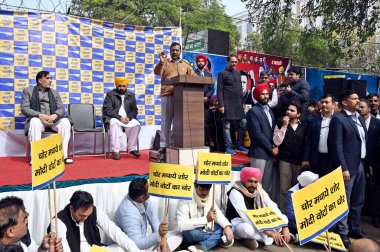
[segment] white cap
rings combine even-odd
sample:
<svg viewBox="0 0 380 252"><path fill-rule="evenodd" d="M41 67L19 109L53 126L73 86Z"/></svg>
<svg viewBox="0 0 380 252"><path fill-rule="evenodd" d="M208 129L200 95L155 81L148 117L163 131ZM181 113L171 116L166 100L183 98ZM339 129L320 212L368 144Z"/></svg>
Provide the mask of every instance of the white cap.
<svg viewBox="0 0 380 252"><path fill-rule="evenodd" d="M310 171L305 171L301 173L297 178L298 181L302 187L305 187L309 185L319 179L319 175L314 173Z"/></svg>

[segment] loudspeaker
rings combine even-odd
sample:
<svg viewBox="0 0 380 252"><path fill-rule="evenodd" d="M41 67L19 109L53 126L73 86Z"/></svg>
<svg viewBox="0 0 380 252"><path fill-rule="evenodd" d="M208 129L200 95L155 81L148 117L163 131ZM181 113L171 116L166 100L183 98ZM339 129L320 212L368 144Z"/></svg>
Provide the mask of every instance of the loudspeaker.
<svg viewBox="0 0 380 252"><path fill-rule="evenodd" d="M334 78L330 79L324 79L324 95L329 94L333 95L337 99L339 95L342 91L347 89L347 80L343 78Z"/></svg>
<svg viewBox="0 0 380 252"><path fill-rule="evenodd" d="M358 94L359 98L364 98L366 97L367 81L365 80L347 80L347 89L353 90Z"/></svg>
<svg viewBox="0 0 380 252"><path fill-rule="evenodd" d="M220 31L218 30L208 29L208 43L207 41L208 47L208 53L222 55L229 55L229 32Z"/></svg>
<svg viewBox="0 0 380 252"><path fill-rule="evenodd" d="M336 98L338 98L340 93L345 90L353 90L358 94L359 98L365 98L366 96L367 82L366 80L347 80L343 78L335 78L333 79L324 79L324 94L331 94Z"/></svg>

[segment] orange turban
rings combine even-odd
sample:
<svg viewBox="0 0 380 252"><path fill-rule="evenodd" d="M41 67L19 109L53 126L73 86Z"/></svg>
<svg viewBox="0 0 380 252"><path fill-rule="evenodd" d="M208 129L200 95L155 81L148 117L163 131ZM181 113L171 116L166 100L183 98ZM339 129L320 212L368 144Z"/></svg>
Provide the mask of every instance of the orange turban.
<svg viewBox="0 0 380 252"><path fill-rule="evenodd" d="M119 85L123 85L128 86L129 82L127 78L123 77L117 77L115 81L115 86L118 87Z"/></svg>
<svg viewBox="0 0 380 252"><path fill-rule="evenodd" d="M264 83L262 84L258 84L254 89L253 94L253 98L257 101L259 101L259 98L263 91L266 90L267 90L268 93L270 93L270 89L268 84Z"/></svg>

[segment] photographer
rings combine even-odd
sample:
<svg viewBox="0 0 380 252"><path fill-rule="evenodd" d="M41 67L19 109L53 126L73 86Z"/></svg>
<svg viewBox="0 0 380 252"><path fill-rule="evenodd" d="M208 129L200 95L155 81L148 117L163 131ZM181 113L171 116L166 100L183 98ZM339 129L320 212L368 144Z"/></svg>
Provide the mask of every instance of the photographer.
<svg viewBox="0 0 380 252"><path fill-rule="evenodd" d="M277 83L274 78L270 78L270 76L269 72L264 71L260 73L260 77L259 84L265 83L269 85L270 90L269 94L270 93L269 97L268 106L272 109L276 107L278 103ZM252 97L253 103L255 104L258 102ZM253 87L251 93L253 94L255 87Z"/></svg>
<svg viewBox="0 0 380 252"><path fill-rule="evenodd" d="M308 82L301 80L302 70L300 67L292 67L287 71L289 83L285 84L281 83L280 88L281 93L280 98L281 109L282 115L284 115L289 105L292 101L296 101L301 104L302 108L302 112L306 112L306 103L309 99L310 95L310 86Z"/></svg>

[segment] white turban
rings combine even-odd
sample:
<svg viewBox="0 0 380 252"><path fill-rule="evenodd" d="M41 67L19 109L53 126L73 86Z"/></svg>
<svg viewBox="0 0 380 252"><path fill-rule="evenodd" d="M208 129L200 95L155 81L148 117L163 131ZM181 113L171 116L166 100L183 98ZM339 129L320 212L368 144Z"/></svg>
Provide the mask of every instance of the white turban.
<svg viewBox="0 0 380 252"><path fill-rule="evenodd" d="M319 175L314 173L310 171L305 171L301 173L297 178L298 181L302 187L305 187L309 185L319 179Z"/></svg>

